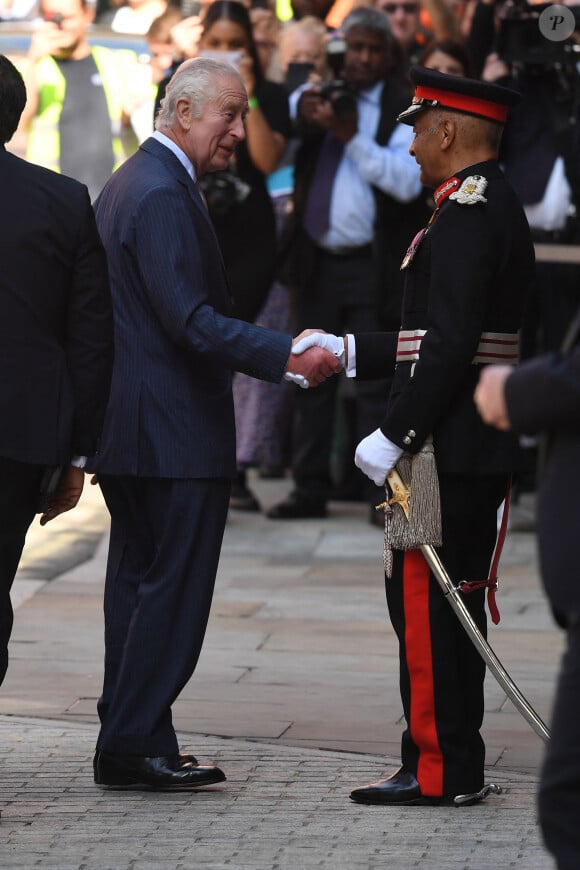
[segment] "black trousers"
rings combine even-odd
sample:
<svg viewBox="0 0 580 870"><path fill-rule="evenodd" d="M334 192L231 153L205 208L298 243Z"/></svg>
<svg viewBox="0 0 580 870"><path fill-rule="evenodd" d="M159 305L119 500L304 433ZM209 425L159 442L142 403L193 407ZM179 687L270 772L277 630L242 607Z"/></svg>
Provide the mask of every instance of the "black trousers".
<svg viewBox="0 0 580 870"><path fill-rule="evenodd" d="M342 257L323 253L319 254L311 289L303 291L292 300L296 334L305 328L318 328L340 336L347 332L375 332L381 329L377 312L375 276L370 250L360 255ZM330 466L330 453L333 437L338 384L338 379L334 376L315 389L294 391L294 415L292 469L296 490L304 496L324 501L329 495L331 487ZM354 379L356 407L356 432L357 442L377 428L384 415L387 404L390 380L361 381ZM365 478L363 482L369 501L375 504L383 500L384 493Z"/></svg>
<svg viewBox="0 0 580 870"><path fill-rule="evenodd" d="M98 706L101 727L97 747L110 752L148 756L172 755L179 750L172 722L171 706L194 671L201 649L207 624L227 513L231 481L99 476L99 481L111 518L111 532L105 589L105 667L103 691Z"/></svg>
<svg viewBox="0 0 580 870"><path fill-rule="evenodd" d="M442 592L421 551L394 552L393 578L386 580L387 599L391 621L399 641L400 659L400 688L406 724L402 739L402 764L416 776L424 795L450 797L480 790L483 786L485 749L480 730L483 719L485 665ZM443 547L437 552L455 585L462 580L487 579L497 535L497 510L506 494L507 478L502 475L490 477L442 474L440 479L443 531ZM486 634L485 593L479 590L466 595L465 602L482 633Z"/></svg>
<svg viewBox="0 0 580 870"><path fill-rule="evenodd" d="M580 632L580 622L576 622L567 631L567 647L563 656L559 675L551 726L551 735L547 748L541 774L539 794L539 819L546 846L554 856L559 870L577 870L580 863Z"/></svg>
<svg viewBox="0 0 580 870"><path fill-rule="evenodd" d="M34 518L39 495L40 482L43 470L41 466L16 462L6 458L0 458L0 685L3 681L8 667L8 646L13 624L13 611L10 598L10 592L18 566L24 545L27 531Z"/></svg>

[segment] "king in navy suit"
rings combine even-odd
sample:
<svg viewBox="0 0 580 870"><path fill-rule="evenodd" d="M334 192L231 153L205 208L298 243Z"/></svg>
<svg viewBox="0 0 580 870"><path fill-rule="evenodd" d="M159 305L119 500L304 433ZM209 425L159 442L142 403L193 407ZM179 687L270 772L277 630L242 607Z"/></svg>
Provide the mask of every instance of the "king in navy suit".
<svg viewBox="0 0 580 870"><path fill-rule="evenodd" d="M234 419L231 386L233 370L276 383L289 371L315 385L341 367L335 357L319 348L305 363L291 353L292 338L230 318L230 293L219 247L196 182L203 173L225 168L244 132L247 97L240 75L231 67L204 57L183 63L169 84L153 136L113 175L96 202L97 222L109 260L117 350L101 451L95 469L112 519L105 592L105 676L98 708L101 724L94 767L98 785L141 785L166 788L203 786L225 780L223 772L179 753L170 707L196 667L207 623L228 506L231 480L236 475Z"/></svg>

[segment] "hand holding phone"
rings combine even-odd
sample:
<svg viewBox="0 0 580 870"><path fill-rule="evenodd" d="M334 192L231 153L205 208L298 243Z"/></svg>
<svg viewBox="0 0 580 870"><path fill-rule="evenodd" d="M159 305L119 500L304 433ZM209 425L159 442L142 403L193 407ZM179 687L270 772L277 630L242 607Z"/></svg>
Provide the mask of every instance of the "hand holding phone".
<svg viewBox="0 0 580 870"><path fill-rule="evenodd" d="M289 62L285 82L286 89L289 94L308 81L310 75L314 69L314 64L310 62Z"/></svg>

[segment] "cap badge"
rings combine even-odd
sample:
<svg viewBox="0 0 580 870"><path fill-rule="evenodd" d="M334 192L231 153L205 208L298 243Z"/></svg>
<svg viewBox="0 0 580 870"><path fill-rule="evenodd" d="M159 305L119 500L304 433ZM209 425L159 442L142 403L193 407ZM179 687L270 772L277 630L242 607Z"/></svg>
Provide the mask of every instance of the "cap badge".
<svg viewBox="0 0 580 870"><path fill-rule="evenodd" d="M487 200L483 195L488 183L486 178L480 175L474 175L466 178L463 182L458 190L450 194L449 199L454 200L461 204L466 204L471 205L480 202L487 202Z"/></svg>

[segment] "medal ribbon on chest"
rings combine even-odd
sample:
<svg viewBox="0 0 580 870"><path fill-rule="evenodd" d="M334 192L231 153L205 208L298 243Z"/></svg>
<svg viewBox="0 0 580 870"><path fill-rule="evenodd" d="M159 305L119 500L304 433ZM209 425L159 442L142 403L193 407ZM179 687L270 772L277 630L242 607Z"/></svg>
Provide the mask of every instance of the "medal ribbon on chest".
<svg viewBox="0 0 580 870"><path fill-rule="evenodd" d="M441 205L457 188L461 183L459 178L452 177L441 184L434 192L434 199L436 207L426 227L422 228L414 237L406 252L401 264L400 270L405 270L410 265L414 258L421 242L429 230L435 219L439 211Z"/></svg>

